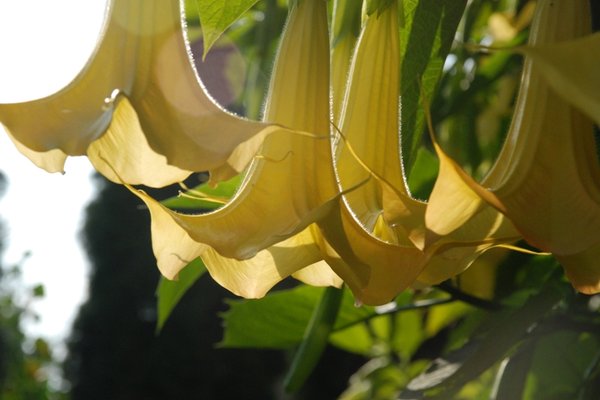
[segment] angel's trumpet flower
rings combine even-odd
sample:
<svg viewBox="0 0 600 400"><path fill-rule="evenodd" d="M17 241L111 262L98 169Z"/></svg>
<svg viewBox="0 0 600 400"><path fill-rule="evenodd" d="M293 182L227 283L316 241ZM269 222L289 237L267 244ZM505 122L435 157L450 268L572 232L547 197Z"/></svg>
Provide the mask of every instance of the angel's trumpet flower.
<svg viewBox="0 0 600 400"><path fill-rule="evenodd" d="M356 44L349 72L346 91L341 108L338 137L334 147L336 170L344 196L338 203L336 208L318 223L326 242L321 244L321 248L329 264L351 289L359 303L380 304L388 302L411 283L422 269L424 257L421 251L413 246L396 246L371 234L382 208L377 200L381 191L379 182L370 177L370 171L383 165L370 165L375 156L390 168L386 177L402 178L397 156L391 155L398 150L398 127L397 123L398 107L398 80L399 54L397 12L397 4L391 4L380 12L374 13L367 18ZM374 154L388 143L390 152L384 154Z"/></svg>
<svg viewBox="0 0 600 400"><path fill-rule="evenodd" d="M336 167L343 190L367 178L367 183L344 194L338 215L331 214L320 224L328 241L346 264L329 262L332 267L350 287L360 302L376 304L391 300L397 293L418 281L423 284L438 283L463 271L486 249L498 242L514 241L518 235L498 211L491 209L449 235L425 238L425 211L427 204L411 197L403 176L399 140L399 83L398 74L400 63L396 3L369 16L357 43L350 71L350 76L339 123L340 129L336 150Z"/></svg>
<svg viewBox="0 0 600 400"><path fill-rule="evenodd" d="M301 0L293 3L277 54L265 110L265 120L288 125L307 132L276 132L266 137L257 157L250 166L238 192L228 204L212 213L197 215L186 215L172 211L140 191L134 191L149 207L152 218L152 238L154 251L161 272L168 278L174 278L179 270L196 257L201 257L215 280L233 292L246 297L261 297L278 281L305 267L321 261L321 254L308 225L329 212L339 195L333 165L329 133L329 54L326 3L321 0ZM308 281L327 280L326 284L340 285L339 279L325 265L302 275Z"/></svg>
<svg viewBox="0 0 600 400"><path fill-rule="evenodd" d="M181 180L194 171L223 169L226 165L231 170L241 171L252 158L264 134L277 128L269 128L264 124L245 120L228 113L214 103L206 93L194 69L182 25L182 14L179 0L109 0L100 40L90 59L73 81L59 92L47 97L22 103L0 104L0 119L21 151L38 165L50 171L62 171L66 155L88 155L97 169L112 180L152 186L161 186Z"/></svg>
<svg viewBox="0 0 600 400"><path fill-rule="evenodd" d="M564 266L566 274L576 289L586 293L600 292L600 267L598 263L600 251L600 167L597 154L592 121L569 103L581 100L586 89L575 89L567 84L581 80L580 76L569 78L560 75L578 73L577 69L560 68L561 65L589 65L598 52L578 44L574 47L560 44L589 33L591 24L589 2L585 0L541 0L538 4L528 47L520 50L533 56L526 58L521 86L512 123L504 145L494 165L485 179L479 185L448 159L455 176L460 178L453 187L436 184L430 201L432 205L428 226L433 232L442 233L453 230L489 204L508 216L526 240L542 250L553 253ZM442 203L449 196L460 197L464 206L442 216ZM560 96L560 92L574 94L576 99ZM552 47L556 53L547 57L543 56ZM554 76L560 77L556 83L546 80ZM580 107L589 114L589 107ZM565 59L565 54L570 54L572 58Z"/></svg>

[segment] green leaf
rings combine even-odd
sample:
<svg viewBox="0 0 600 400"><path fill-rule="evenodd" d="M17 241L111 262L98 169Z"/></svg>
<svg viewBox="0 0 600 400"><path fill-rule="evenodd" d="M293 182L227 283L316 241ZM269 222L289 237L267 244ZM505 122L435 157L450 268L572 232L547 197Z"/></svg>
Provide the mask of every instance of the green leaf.
<svg viewBox="0 0 600 400"><path fill-rule="evenodd" d="M429 197L437 176L439 167L439 160L432 152L421 146L416 153L416 155L413 168L408 179L408 184L412 194L415 198L426 199Z"/></svg>
<svg viewBox="0 0 600 400"><path fill-rule="evenodd" d="M566 330L555 332L542 338L536 347L531 369L527 378L524 399L576 399L585 397L577 397L585 382L586 372L591 364L597 362L597 358L600 354L600 341L597 335Z"/></svg>
<svg viewBox="0 0 600 400"><path fill-rule="evenodd" d="M495 392L490 396L490 400L515 399L523 399L523 395L526 379L532 362L535 346L531 341L526 341L512 356L504 360L498 369L494 386Z"/></svg>
<svg viewBox="0 0 600 400"><path fill-rule="evenodd" d="M165 206L173 209L210 210L219 208L234 195L241 183L242 179L242 173L226 181L219 182L216 186L213 187L206 183L198 186L186 192L186 195L181 195L169 198L161 202ZM209 196L204 198L200 196Z"/></svg>
<svg viewBox="0 0 600 400"><path fill-rule="evenodd" d="M332 22L332 34L333 38L332 42L332 46L336 47L336 44L348 35L350 35L355 38L359 36L361 25L361 16L362 2L355 0L336 0L334 3L334 19Z"/></svg>
<svg viewBox="0 0 600 400"><path fill-rule="evenodd" d="M369 16L376 12L380 14L382 12L388 7L391 5L394 0L366 0L366 4L367 6L366 11ZM356 1L356 3L361 3L357 1Z"/></svg>
<svg viewBox="0 0 600 400"><path fill-rule="evenodd" d="M305 285L301 285L293 289L273 292L261 299L253 300L227 300L230 309L222 314L224 321L225 330L224 337L219 346L223 347L262 348L272 348L276 349L291 348L301 342L307 325L324 289ZM351 293L345 289L342 302L333 331L341 331L349 328L354 324L376 315L375 308L366 306L356 307Z"/></svg>
<svg viewBox="0 0 600 400"><path fill-rule="evenodd" d="M156 291L158 316L157 323L157 333L161 330L172 311L182 297L191 286L195 282L207 271L201 259L197 258L186 266L179 274L178 280L169 281L162 276Z"/></svg>
<svg viewBox="0 0 600 400"><path fill-rule="evenodd" d="M196 0L204 38L204 52L203 57L205 57L210 48L228 27L241 17L241 15L251 8L258 0Z"/></svg>
<svg viewBox="0 0 600 400"><path fill-rule="evenodd" d="M223 340L219 343L219 347L264 348L290 348L300 343L306 326L321 294L324 289L307 286L300 286L293 289L274 292L261 299L253 300L226 300L231 309L222 314L225 330Z"/></svg>
<svg viewBox="0 0 600 400"><path fill-rule="evenodd" d="M467 342L463 347L451 352L445 357L434 360L432 367L409 383L406 390L401 398L420 395L425 391L441 386L442 392L437 392L435 398L453 398L457 391L468 382L476 378L505 356L507 352L521 341L528 331L542 320L551 309L558 304L564 294L563 288L551 283L541 290L541 292L533 296L520 308L506 315L492 314L486 333Z"/></svg>
<svg viewBox="0 0 600 400"><path fill-rule="evenodd" d="M305 330L302 341L294 356L291 366L284 380L284 387L286 391L292 393L297 391L301 388L308 377L314 369L327 345L330 333L331 333L342 301L343 289L339 289L334 287L327 287L324 292L318 304L312 313L311 318Z"/></svg>
<svg viewBox="0 0 600 400"><path fill-rule="evenodd" d="M423 101L431 102L436 87L442 72L443 66L455 35L456 29L466 6L467 0L405 0L404 5L404 18L405 24L401 31L401 43L403 59L401 67L401 88L402 98L401 123L403 160L407 173L410 173L416 156L415 151L419 147L424 125Z"/></svg>

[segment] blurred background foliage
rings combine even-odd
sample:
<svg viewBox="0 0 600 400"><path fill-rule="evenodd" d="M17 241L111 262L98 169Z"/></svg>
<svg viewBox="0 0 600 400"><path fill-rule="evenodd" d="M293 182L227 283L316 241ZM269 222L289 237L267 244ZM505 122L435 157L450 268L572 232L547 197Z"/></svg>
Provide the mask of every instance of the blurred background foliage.
<svg viewBox="0 0 600 400"><path fill-rule="evenodd" d="M68 343L68 355L63 364L65 385L51 391L41 368L53 358L42 342L24 337L19 321L27 310L14 302L15 292L8 285L15 271L5 267L0 278L0 399L39 399L64 397L76 400L111 399L374 399L600 399L600 296L584 296L573 291L553 257L516 253L501 249L489 250L464 273L435 287L417 288L400 294L392 304L379 307L356 307L348 291L342 292L326 347L312 373L309 366L307 382L292 382L300 391L286 392L298 366L296 349L306 340L307 328L315 309L331 289L314 288L287 281L262 300L235 299L203 273L201 264L190 264L178 283L161 281L151 252L147 211L124 189L97 177L98 195L87 210L83 238L92 266L89 297L80 310ZM509 52L480 52L475 46L512 46L526 42L534 0L470 0L458 26L436 90L431 92L430 104L436 134L442 146L474 176L483 177L497 155L510 122L523 59ZM189 35L199 74L210 92L224 107L251 118L259 119L278 38L288 13L285 0L260 0L228 29L211 48L205 59L196 1L186 1ZM408 181L414 196L427 199L437 172L437 161L419 115L412 120L413 134L404 145L414 148ZM200 174L185 183L193 187L207 178ZM235 189L235 183L216 194L229 197ZM407 8L431 2L406 0ZM595 20L599 21L600 7L592 0ZM177 193L157 193L164 199ZM203 204L203 209L215 208L216 204Z"/></svg>
<svg viewBox="0 0 600 400"><path fill-rule="evenodd" d="M20 264L7 266L0 263L0 399L5 400L40 399L50 399L59 400L64 398L63 394L52 391L49 384L49 369L57 367L49 345L44 339L27 337L22 328L25 319L35 319L36 315L30 310L29 305L37 298L44 297L44 286L24 287L20 279L21 269ZM5 234L0 221L0 256L4 248ZM0 198L6 188L6 180L0 171Z"/></svg>

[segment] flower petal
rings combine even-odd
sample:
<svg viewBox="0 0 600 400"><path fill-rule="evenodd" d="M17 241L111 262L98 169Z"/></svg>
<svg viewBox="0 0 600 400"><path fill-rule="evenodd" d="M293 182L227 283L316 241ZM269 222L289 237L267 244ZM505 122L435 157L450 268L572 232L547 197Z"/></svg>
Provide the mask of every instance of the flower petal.
<svg viewBox="0 0 600 400"><path fill-rule="evenodd" d="M350 288L357 300L361 303L372 305L380 305L391 301L397 294L411 285L420 273L427 262L428 256L415 247L394 245L383 241L368 233L364 228L351 214L344 202L340 200L334 212L329 213L326 218L319 222L319 226L328 242L340 257L343 262L334 263L327 260L332 269L339 275Z"/></svg>
<svg viewBox="0 0 600 400"><path fill-rule="evenodd" d="M249 260L238 260L221 256L213 249L209 248L200 255L214 280L235 294L248 298L257 298L262 297L276 284L292 274L307 268L301 275L314 284L317 278L319 283L327 285L331 283L322 279L332 278L321 271L322 265L314 265L321 262L321 252L312 239L312 234L308 228L302 232L290 238L259 252ZM335 283L339 284L339 279Z"/></svg>
<svg viewBox="0 0 600 400"><path fill-rule="evenodd" d="M600 259L600 242L579 253L564 256L556 255L557 259L565 269L565 274L575 289L582 293L590 295L600 293L600 266L598 262Z"/></svg>
<svg viewBox="0 0 600 400"><path fill-rule="evenodd" d="M339 288L343 285L343 280L334 272L326 261L322 260L303 268L292 274L294 278L306 284L319 287L324 287L331 286Z"/></svg>
<svg viewBox="0 0 600 400"><path fill-rule="evenodd" d="M337 144L336 168L342 187L347 189L370 177L371 172L388 184L398 188L405 187L400 158L399 131L398 117L399 111L399 80L400 52L398 40L397 7L394 3L380 13L373 13L367 20L358 40L350 69L350 76L340 119L340 129L344 139ZM374 179L345 195L351 210L368 229L373 228L382 209L382 196L380 183Z"/></svg>
<svg viewBox="0 0 600 400"><path fill-rule="evenodd" d="M109 3L107 19L100 41L90 60L72 83L52 96L29 102L0 105L0 119L17 141L37 152L59 149L69 155L84 155L90 143L100 137L108 128L119 97L126 96L137 113L141 127L153 152L164 155L168 163L188 171L215 170L230 165L230 170L239 172L247 165L266 134L275 129L261 123L245 120L223 110L207 95L193 67L182 27L180 2L173 0L113 0ZM123 129L112 129L107 132L109 142L125 143L129 138ZM153 177L149 173L140 179L152 186ZM246 150L237 152L235 159L230 156L242 142ZM117 167L133 163L133 158L121 163L116 163ZM137 166L135 175L144 170L143 166ZM128 172L117 170L118 175L127 176ZM179 173L172 178L173 182L179 179Z"/></svg>
<svg viewBox="0 0 600 400"><path fill-rule="evenodd" d="M48 97L27 102L11 104L0 104L0 120L15 139L32 150L42 152L58 149L69 155L83 155L89 143L101 135L110 123L112 111L105 101L115 89L129 91L133 84L133 69L136 51L135 41L127 40L131 35L123 27L114 22L115 15L128 11L129 7L126 2L113 1L108 10L108 21L103 28L100 41L92 55L90 60L74 80L62 90Z"/></svg>
<svg viewBox="0 0 600 400"><path fill-rule="evenodd" d="M600 165L597 159L593 123L570 105L571 99L563 99L550 89L550 83L544 78L540 68L535 68L535 60L526 59L523 77L524 83L515 107L516 113L504 147L488 177L482 182L482 186L489 188L495 199L493 204L511 218L519 230L530 243L546 251L561 255L579 253L596 244L600 233ZM534 24L532 48L559 40L567 40L590 29L589 4L583 1L573 2L541 2ZM594 52L584 49L577 59L585 60Z"/></svg>
<svg viewBox="0 0 600 400"><path fill-rule="evenodd" d="M164 156L153 151L149 145L140 126L137 116L128 99L124 98L119 99L110 125L106 134L90 144L87 151L88 157L97 171L115 183L143 184L147 186L160 188L168 185L176 181L182 181L192 173L167 164L167 160Z"/></svg>
<svg viewBox="0 0 600 400"><path fill-rule="evenodd" d="M238 260L222 256L207 245L193 240L184 228L173 222L170 212L163 206L142 192L134 192L144 200L149 209L151 216L152 245L159 269L166 278L175 279L180 270L196 257L201 257L213 279L233 293L248 298L256 298L264 296L268 290L284 278L305 267L311 268L322 259L319 247L314 243L312 233L308 229L267 249L260 251L250 260ZM301 275L314 282L318 276L320 283L339 283L329 275L331 282L327 282L326 273L321 270L317 276L315 271L307 270Z"/></svg>
<svg viewBox="0 0 600 400"><path fill-rule="evenodd" d="M64 173L64 168L67 157L68 156L59 149L55 149L43 152L38 152L30 149L14 139L8 131L7 134L19 152L32 161L37 166L51 173L59 172L60 173Z"/></svg>
<svg viewBox="0 0 600 400"><path fill-rule="evenodd" d="M597 71L600 63L600 33L597 33L574 40L536 46L530 46L516 49L532 59L535 68L543 75L550 86L566 100L575 106L600 125L600 76Z"/></svg>

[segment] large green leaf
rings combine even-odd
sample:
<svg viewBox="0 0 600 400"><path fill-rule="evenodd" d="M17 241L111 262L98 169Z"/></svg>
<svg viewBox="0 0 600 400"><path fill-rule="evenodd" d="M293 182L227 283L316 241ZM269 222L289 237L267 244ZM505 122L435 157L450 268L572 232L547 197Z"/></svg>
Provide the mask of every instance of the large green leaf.
<svg viewBox="0 0 600 400"><path fill-rule="evenodd" d="M528 375L523 399L577 399L592 398L581 396L587 376L587 371L593 364L598 362L600 354L600 340L597 335L597 331L593 334L574 331L560 330L542 338L536 347L531 369Z"/></svg>
<svg viewBox="0 0 600 400"><path fill-rule="evenodd" d="M314 369L327 345L330 333L331 333L342 301L343 289L339 289L334 287L327 287L321 297L311 316L304 333L302 341L294 356L292 363L284 380L284 386L287 392L296 392L302 387L308 377Z"/></svg>
<svg viewBox="0 0 600 400"><path fill-rule="evenodd" d="M229 300L230 309L223 314L225 329L224 337L220 345L224 347L263 348L291 348L301 343L307 324L325 289L302 285L293 289L274 292L264 298L256 300ZM408 358L423 338L415 332L420 326L420 317L411 309L420 307L419 303L413 304L413 294L407 291L398 297L394 306L384 307L356 306L350 290L344 290L342 300L329 341L333 345L346 351L363 355L371 355L375 344L390 339L391 333L401 331L414 336L407 338L395 338L391 344L393 350ZM389 312L394 313L404 311L401 315L390 317Z"/></svg>
<svg viewBox="0 0 600 400"><path fill-rule="evenodd" d="M437 398L442 399L452 398L468 382L478 377L486 370L506 356L510 349L518 345L530 330L538 324L560 302L564 295L564 287L551 283L546 286L538 293L527 300L520 308L505 314L492 314L488 324L482 325L481 332L459 349L452 351L445 356L434 361L431 367L410 382L400 399L418 398L433 388ZM441 391L435 390L441 387Z"/></svg>
<svg viewBox="0 0 600 400"><path fill-rule="evenodd" d="M210 48L226 29L238 19L244 13L252 7L258 0L196 0L197 5L204 38L204 52L203 57L205 57Z"/></svg>
<svg viewBox="0 0 600 400"><path fill-rule="evenodd" d="M324 289L302 285L293 289L274 292L261 299L255 300L235 300L229 301L230 309L223 314L225 329L225 334L220 346L226 347L290 348L301 343L307 325ZM363 320L375 314L374 307L355 307L353 297L349 291L345 289L339 313L333 330L339 330L350 326L355 322Z"/></svg>
<svg viewBox="0 0 600 400"><path fill-rule="evenodd" d="M157 289L156 295L157 297L157 308L158 312L157 323L157 331L160 331L174 308L193 283L197 281L206 271L206 269L202 261L198 258L187 265L179 274L178 280L168 280L162 276Z"/></svg>
<svg viewBox="0 0 600 400"><path fill-rule="evenodd" d="M404 26L401 30L401 43L403 58L401 69L401 90L402 96L401 123L403 160L408 173L411 169L416 155L414 154L420 143L424 123L423 100L431 101L442 71L444 63L452 44L458 24L464 11L467 0L405 0L404 5Z"/></svg>

